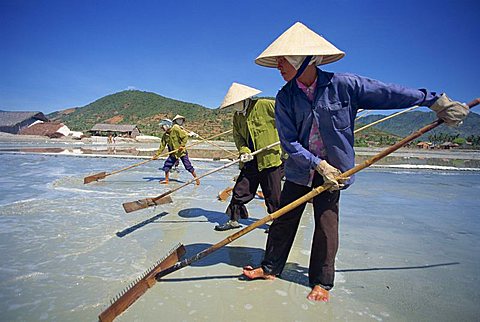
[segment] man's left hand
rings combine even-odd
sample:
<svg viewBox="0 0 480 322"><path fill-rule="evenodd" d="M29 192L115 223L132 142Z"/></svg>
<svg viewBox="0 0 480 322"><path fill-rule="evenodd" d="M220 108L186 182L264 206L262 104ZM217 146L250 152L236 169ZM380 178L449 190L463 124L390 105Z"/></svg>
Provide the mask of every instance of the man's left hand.
<svg viewBox="0 0 480 322"><path fill-rule="evenodd" d="M444 94L440 95L440 98L429 108L436 112L438 118L442 119L447 125L452 126L459 126L469 113L469 107L457 101L453 101Z"/></svg>
<svg viewBox="0 0 480 322"><path fill-rule="evenodd" d="M254 157L250 154L249 153L245 153L240 156L240 161L244 163L248 162L252 160L253 160Z"/></svg>

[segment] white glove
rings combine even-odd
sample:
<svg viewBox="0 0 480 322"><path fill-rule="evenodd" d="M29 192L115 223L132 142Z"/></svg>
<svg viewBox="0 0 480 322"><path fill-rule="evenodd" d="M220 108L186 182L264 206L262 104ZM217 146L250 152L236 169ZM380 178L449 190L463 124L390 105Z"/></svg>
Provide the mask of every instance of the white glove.
<svg viewBox="0 0 480 322"><path fill-rule="evenodd" d="M253 160L254 157L250 154L249 153L245 153L240 155L240 161L244 163L248 162L252 160Z"/></svg>
<svg viewBox="0 0 480 322"><path fill-rule="evenodd" d="M349 179L347 178L342 178L339 183L335 178L341 175L341 171L334 167L330 165L327 161L323 160L316 166L315 170L323 177L324 181L324 183L329 183L333 185L329 190L339 190L344 186L344 182Z"/></svg>
<svg viewBox="0 0 480 322"><path fill-rule="evenodd" d="M200 136L198 134L192 131L191 130L188 134L188 136L195 138L197 138Z"/></svg>
<svg viewBox="0 0 480 322"><path fill-rule="evenodd" d="M456 101L453 101L444 94L440 95L440 98L429 108L436 112L438 118L442 119L447 125L452 126L459 126L469 113L469 109L466 105Z"/></svg>

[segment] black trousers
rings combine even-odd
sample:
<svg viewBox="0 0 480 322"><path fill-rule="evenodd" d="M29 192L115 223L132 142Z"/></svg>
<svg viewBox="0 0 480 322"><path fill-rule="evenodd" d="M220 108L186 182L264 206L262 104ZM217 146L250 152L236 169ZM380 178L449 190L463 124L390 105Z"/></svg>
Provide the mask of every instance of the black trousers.
<svg viewBox="0 0 480 322"><path fill-rule="evenodd" d="M261 186L264 195L268 213L271 213L279 209L281 189L281 180L283 176L283 167L281 166L268 168L258 172L258 168L256 158L253 160L246 163L242 169L237 179L232 192L232 197L229 205L226 210L226 214L229 215L231 220L237 221L241 218L248 219L248 212L245 205L255 197L258 187Z"/></svg>
<svg viewBox="0 0 480 322"><path fill-rule="evenodd" d="M340 191L326 191L314 197L313 202L315 225L310 257L309 270L309 283L311 287L318 285L327 290L333 288L335 271L335 258L338 248L338 218ZM284 268L298 228L301 216L307 204L303 204L273 221L270 227L264 259L262 262L262 268L267 274L280 275ZM281 195L281 208L299 198L309 192L311 188L293 183L287 180L284 185ZM323 178L317 173L315 173L313 184L316 187L323 184Z"/></svg>

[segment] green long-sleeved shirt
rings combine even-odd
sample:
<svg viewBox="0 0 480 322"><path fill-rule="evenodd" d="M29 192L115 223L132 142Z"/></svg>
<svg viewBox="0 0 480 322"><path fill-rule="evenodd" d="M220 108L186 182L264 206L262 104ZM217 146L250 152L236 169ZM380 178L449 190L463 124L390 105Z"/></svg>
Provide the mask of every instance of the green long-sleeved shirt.
<svg viewBox="0 0 480 322"><path fill-rule="evenodd" d="M254 100L247 110L246 115L235 113L233 117L233 135L235 143L240 155L246 153L254 152L249 148L249 138L253 139L252 140L254 151L258 150L271 144L279 141L278 133L276 128L274 115L275 101L266 99ZM280 145L262 152L256 155L259 172L264 169L281 165L281 150ZM244 166L241 163L240 167Z"/></svg>
<svg viewBox="0 0 480 322"><path fill-rule="evenodd" d="M161 139L161 143L159 148L154 156L159 156L168 145L169 151L178 149L180 147L186 147L188 137L186 132L178 125L174 124L168 131L164 133ZM181 151L177 151L171 154L177 158L180 158L186 155L186 148Z"/></svg>

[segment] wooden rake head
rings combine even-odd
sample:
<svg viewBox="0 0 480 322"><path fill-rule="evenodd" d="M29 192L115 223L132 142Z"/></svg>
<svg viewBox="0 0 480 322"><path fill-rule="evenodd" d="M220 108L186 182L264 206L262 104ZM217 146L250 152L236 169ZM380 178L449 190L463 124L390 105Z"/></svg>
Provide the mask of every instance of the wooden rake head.
<svg viewBox="0 0 480 322"><path fill-rule="evenodd" d="M172 203L173 201L171 197L168 195L158 199L154 198L148 198L135 201L131 202L124 203L122 204L125 211L126 212L128 213L142 209L143 209L154 206L168 203Z"/></svg>
<svg viewBox="0 0 480 322"><path fill-rule="evenodd" d="M224 190L220 192L219 193L217 197L220 201L225 201L229 198L232 193L233 187L229 187Z"/></svg>
<svg viewBox="0 0 480 322"><path fill-rule="evenodd" d="M139 277L135 281L131 283L114 298L110 302L110 306L99 315L99 322L111 322L122 313L150 288L156 283L155 275L172 266L179 261L186 252L184 245L178 244L175 248L170 251L169 254L162 259L158 261Z"/></svg>
<svg viewBox="0 0 480 322"><path fill-rule="evenodd" d="M105 178L107 174L105 173L107 172L102 172L89 176L85 177L84 180L84 184L87 184L91 182L100 180Z"/></svg>

